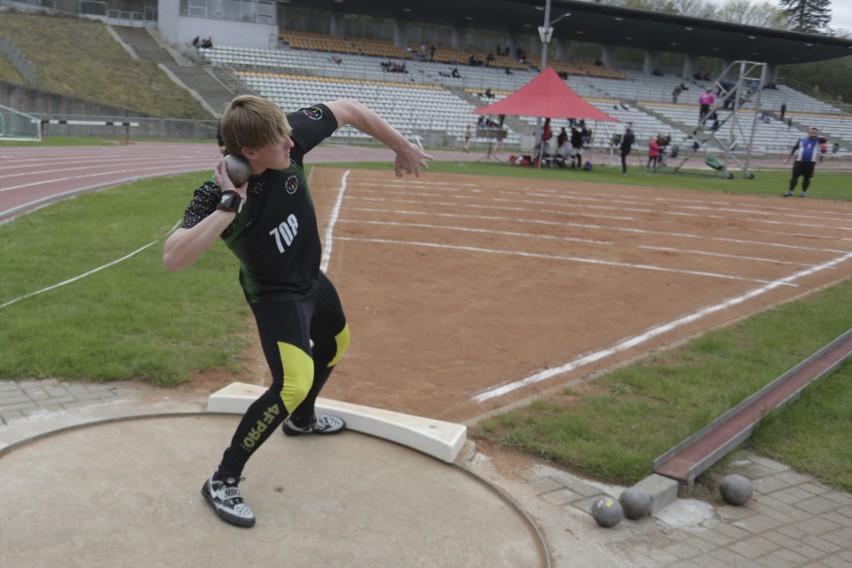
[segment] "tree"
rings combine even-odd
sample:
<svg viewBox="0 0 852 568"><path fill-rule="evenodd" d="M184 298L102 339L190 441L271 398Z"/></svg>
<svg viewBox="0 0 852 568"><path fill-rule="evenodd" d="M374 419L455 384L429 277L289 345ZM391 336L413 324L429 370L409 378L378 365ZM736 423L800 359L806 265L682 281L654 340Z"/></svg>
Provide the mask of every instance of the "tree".
<svg viewBox="0 0 852 568"><path fill-rule="evenodd" d="M716 19L733 23L768 28L777 28L782 27L783 12L768 2L752 3L751 0L729 0L716 12Z"/></svg>
<svg viewBox="0 0 852 568"><path fill-rule="evenodd" d="M797 32L820 33L824 33L829 31L828 25L831 20L831 0L779 0L779 4L783 12L787 13L790 23L790 29Z"/></svg>

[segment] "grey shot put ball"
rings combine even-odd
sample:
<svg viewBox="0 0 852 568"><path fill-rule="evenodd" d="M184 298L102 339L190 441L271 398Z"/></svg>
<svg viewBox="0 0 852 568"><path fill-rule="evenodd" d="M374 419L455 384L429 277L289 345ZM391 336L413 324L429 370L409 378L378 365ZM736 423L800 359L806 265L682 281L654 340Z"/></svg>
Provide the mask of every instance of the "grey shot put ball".
<svg viewBox="0 0 852 568"><path fill-rule="evenodd" d="M624 511L624 515L629 519L638 519L650 514L652 506L652 499L650 495L642 489L635 487L631 487L622 492L619 499Z"/></svg>
<svg viewBox="0 0 852 568"><path fill-rule="evenodd" d="M243 185L250 176L250 167L245 159L229 154L222 159L226 162L228 176L236 187Z"/></svg>
<svg viewBox="0 0 852 568"><path fill-rule="evenodd" d="M607 528L615 526L623 519L624 513L621 504L617 501L611 498L601 498L596 501L592 507L591 512L592 516L599 526Z"/></svg>
<svg viewBox="0 0 852 568"><path fill-rule="evenodd" d="M724 501L732 505L742 505L748 501L753 496L753 489L750 480L743 476L738 474L731 474L724 477L721 482L719 487L720 493Z"/></svg>

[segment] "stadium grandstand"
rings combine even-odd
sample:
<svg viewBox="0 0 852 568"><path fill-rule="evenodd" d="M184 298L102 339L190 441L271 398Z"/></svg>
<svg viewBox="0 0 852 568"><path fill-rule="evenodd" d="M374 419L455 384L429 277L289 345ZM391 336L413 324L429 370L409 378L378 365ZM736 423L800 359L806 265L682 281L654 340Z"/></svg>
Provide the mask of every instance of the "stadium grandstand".
<svg viewBox="0 0 852 568"><path fill-rule="evenodd" d="M755 154L781 154L813 124L831 140L831 152L842 158L852 153L852 117L845 109L780 83L777 70L783 65L826 60L852 55L852 40L774 30L569 0L474 0L462 3L445 0L243 0L160 0L155 9L113 10L107 2L92 2L83 16L103 19L130 49L143 54L147 44L160 47L173 61L162 63L217 116L227 101L235 95L249 91L274 100L287 110L339 97L355 97L375 110L407 136L417 136L426 146L461 147L467 125L476 122L475 110L508 96L537 76L543 66L552 67L573 91L620 122L590 122L592 149L612 151L614 141L629 122L640 142L661 134L685 149L705 141L712 150L743 148L744 140L736 125L748 123L748 151ZM708 88L722 94L737 84L735 108L719 103L713 108L716 124L698 122L698 96ZM505 149L516 148L535 133L536 117L502 117ZM759 75L742 85L743 77L731 72L736 61L759 65ZM334 136L343 141L368 141L361 133L347 127ZM190 67L203 69L210 85L203 87L186 70ZM554 119L553 132L573 124L570 119ZM3 0L3 4L27 7L28 3ZM476 144L484 148L492 142L481 138ZM198 38L211 38L207 47Z"/></svg>

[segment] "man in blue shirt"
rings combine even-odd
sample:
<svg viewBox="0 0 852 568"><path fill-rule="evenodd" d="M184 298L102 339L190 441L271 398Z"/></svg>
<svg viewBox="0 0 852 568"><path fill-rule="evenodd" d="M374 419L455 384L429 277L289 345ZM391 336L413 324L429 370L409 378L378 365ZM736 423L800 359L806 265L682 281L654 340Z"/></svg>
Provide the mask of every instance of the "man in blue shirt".
<svg viewBox="0 0 852 568"><path fill-rule="evenodd" d="M789 163L790 159L795 155L795 159L788 191L783 195L786 197L792 196L800 176L803 177L801 197L805 197L810 184L811 177L813 176L815 166L819 153L818 129L814 127L808 128L808 135L800 139L793 148L790 155L785 159L785 163Z"/></svg>

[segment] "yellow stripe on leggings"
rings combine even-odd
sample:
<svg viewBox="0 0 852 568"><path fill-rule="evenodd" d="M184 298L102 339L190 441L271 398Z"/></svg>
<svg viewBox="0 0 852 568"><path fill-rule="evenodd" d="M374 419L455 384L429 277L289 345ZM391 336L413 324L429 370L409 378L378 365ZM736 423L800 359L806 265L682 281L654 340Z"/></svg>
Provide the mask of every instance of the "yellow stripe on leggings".
<svg viewBox="0 0 852 568"><path fill-rule="evenodd" d="M337 351L335 356L326 367L332 367L336 365L344 355L348 348L350 343L350 332L347 322L341 332L335 336Z"/></svg>
<svg viewBox="0 0 852 568"><path fill-rule="evenodd" d="M306 397L313 383L314 367L312 357L301 349L291 344L278 342L279 350L284 371L283 384L281 392L281 398L288 413L292 413Z"/></svg>

